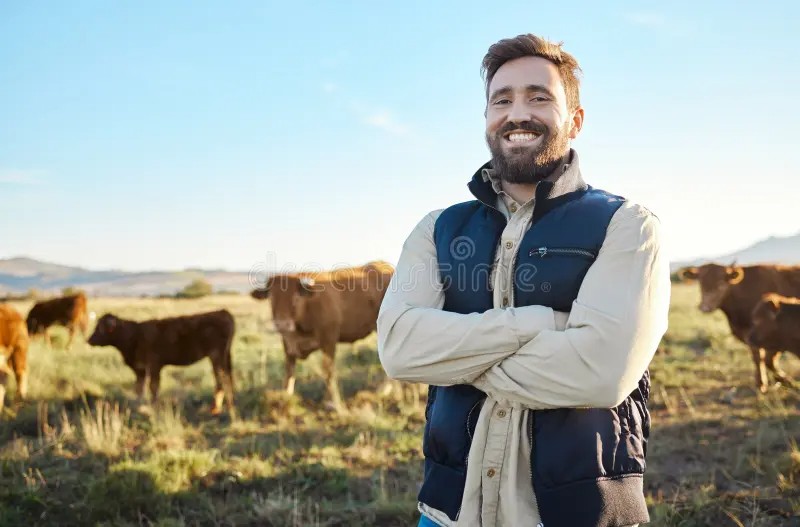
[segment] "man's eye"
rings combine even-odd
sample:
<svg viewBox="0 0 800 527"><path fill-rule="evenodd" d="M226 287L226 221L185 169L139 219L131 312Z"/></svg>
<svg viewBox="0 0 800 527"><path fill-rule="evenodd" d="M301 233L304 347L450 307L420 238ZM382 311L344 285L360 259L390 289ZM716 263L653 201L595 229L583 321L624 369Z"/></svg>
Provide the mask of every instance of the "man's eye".
<svg viewBox="0 0 800 527"><path fill-rule="evenodd" d="M545 102L549 100L546 97L538 96L531 99L531 100L535 102Z"/></svg>
<svg viewBox="0 0 800 527"><path fill-rule="evenodd" d="M494 102L495 105L499 105L508 104L510 101L507 99L501 99Z"/></svg>

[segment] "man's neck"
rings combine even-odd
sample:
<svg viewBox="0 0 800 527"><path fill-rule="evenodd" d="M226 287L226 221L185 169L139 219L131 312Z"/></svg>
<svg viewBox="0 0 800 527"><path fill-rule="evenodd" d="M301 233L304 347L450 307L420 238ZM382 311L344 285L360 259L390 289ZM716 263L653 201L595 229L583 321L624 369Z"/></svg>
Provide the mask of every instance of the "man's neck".
<svg viewBox="0 0 800 527"><path fill-rule="evenodd" d="M512 183L505 180L501 180L501 189L515 201L520 204L525 204L534 197L536 188L538 183ZM569 162L569 152L561 160L553 171L542 179L556 179L559 175L563 173L565 164Z"/></svg>
<svg viewBox="0 0 800 527"><path fill-rule="evenodd" d="M501 189L516 202L520 204L524 204L534 197L536 187L537 183L511 183L505 180L501 180Z"/></svg>

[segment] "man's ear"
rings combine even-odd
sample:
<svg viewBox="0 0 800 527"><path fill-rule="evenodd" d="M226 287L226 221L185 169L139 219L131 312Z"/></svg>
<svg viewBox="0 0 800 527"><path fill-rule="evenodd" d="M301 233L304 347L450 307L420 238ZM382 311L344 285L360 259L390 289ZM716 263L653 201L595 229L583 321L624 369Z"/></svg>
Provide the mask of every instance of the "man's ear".
<svg viewBox="0 0 800 527"><path fill-rule="evenodd" d="M584 121L585 113L583 107L578 107L573 113L570 125L569 139L576 139L580 132L582 128Z"/></svg>

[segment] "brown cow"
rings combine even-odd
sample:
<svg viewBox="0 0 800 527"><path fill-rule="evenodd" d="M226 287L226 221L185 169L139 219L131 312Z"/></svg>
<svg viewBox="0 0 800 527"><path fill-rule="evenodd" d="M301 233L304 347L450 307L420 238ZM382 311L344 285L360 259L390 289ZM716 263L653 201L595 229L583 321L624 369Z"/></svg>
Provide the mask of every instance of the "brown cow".
<svg viewBox="0 0 800 527"><path fill-rule="evenodd" d="M76 328L80 330L85 339L88 329L87 299L83 292L39 302L35 304L28 314L26 323L29 335L33 337L39 335L44 335L48 347L52 345L47 330L51 325L58 324L66 326L69 332L69 338L67 349L71 348Z"/></svg>
<svg viewBox="0 0 800 527"><path fill-rule="evenodd" d="M27 354L29 342L29 338L24 320L17 310L6 304L0 304L0 414L2 414L6 389L7 376L13 372L17 382L17 392L20 399L25 399L27 394Z"/></svg>
<svg viewBox="0 0 800 527"><path fill-rule="evenodd" d="M774 363L783 351L787 351L800 358L800 299L785 297L774 293L770 293L763 296L752 312L752 328L748 335L748 341L751 346L765 350L765 356L768 361ZM774 371L777 380L793 388L794 382L777 366Z"/></svg>
<svg viewBox="0 0 800 527"><path fill-rule="evenodd" d="M227 396L229 409L234 412L234 394L231 350L235 329L234 318L226 309L213 312L138 322L122 319L111 314L102 315L88 342L93 346L114 346L120 351L126 364L133 370L136 376L136 391L139 398L143 397L145 379L149 376L149 386L153 401L157 398L162 367L167 365L188 366L206 357L210 359L216 384L212 414L221 413L223 401Z"/></svg>
<svg viewBox="0 0 800 527"><path fill-rule="evenodd" d="M711 263L702 266L683 269L679 275L685 279L697 279L700 284L702 298L699 308L705 314L720 308L727 318L731 331L735 337L750 347L753 361L756 368L755 379L757 388L762 392L766 392L768 381L766 367L780 380L782 376L774 364L775 355L766 354L763 349L749 344L748 336L752 327L752 314L755 307L766 293L777 293L788 297L800 296L800 267L772 265L724 266Z"/></svg>
<svg viewBox="0 0 800 527"><path fill-rule="evenodd" d="M335 368L335 350L338 342L351 343L366 337L376 329L378 311L394 270L390 264L379 260L365 265L324 272L310 273L279 274L271 276L264 287L251 292L251 296L258 300L270 298L274 326L282 336L285 355L285 369L284 388L290 395L294 392L296 360L304 359L316 349L322 349L324 374L330 401L336 410L343 410Z"/></svg>

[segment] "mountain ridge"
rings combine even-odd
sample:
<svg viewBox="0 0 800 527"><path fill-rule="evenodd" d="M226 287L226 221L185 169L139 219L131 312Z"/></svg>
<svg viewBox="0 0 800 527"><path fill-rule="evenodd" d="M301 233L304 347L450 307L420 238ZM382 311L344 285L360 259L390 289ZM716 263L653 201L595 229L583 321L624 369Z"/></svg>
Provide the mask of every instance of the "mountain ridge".
<svg viewBox="0 0 800 527"><path fill-rule="evenodd" d="M102 270L91 270L83 267L66 265L43 261L26 256L17 256L0 259L0 295L21 294L33 289L43 293L55 294L67 287L78 287L95 296L154 296L175 294L195 279L206 279L216 291L234 291L245 294L253 289L262 273L255 275L251 272L191 267L177 271L148 270L144 271ZM674 271L682 267L698 265L709 262L728 264L750 265L759 263L770 264L800 265L800 232L785 237L771 236L755 242L739 250L720 255L670 262L670 269Z"/></svg>
<svg viewBox="0 0 800 527"><path fill-rule="evenodd" d="M139 271L107 270L90 270L83 267L66 265L43 261L25 256L17 256L0 260L0 294L21 294L33 289L43 293L55 294L67 287L76 287L96 296L153 296L177 293L193 280L201 278L210 282L215 291L235 291L241 293L247 292L253 288L250 272L192 268L176 271L161 271L157 270Z"/></svg>

